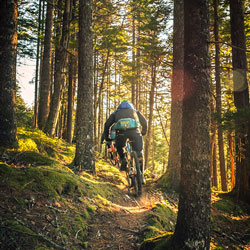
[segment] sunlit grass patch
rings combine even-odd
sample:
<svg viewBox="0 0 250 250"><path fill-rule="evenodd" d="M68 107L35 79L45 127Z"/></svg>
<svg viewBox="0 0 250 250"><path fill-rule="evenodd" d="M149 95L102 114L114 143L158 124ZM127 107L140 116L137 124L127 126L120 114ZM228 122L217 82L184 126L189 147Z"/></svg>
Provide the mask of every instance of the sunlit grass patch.
<svg viewBox="0 0 250 250"><path fill-rule="evenodd" d="M62 140L61 139L48 137L45 133L38 129L19 127L18 130L18 136L19 146L18 151L35 151L50 157L70 163L72 161L73 161L74 156L75 148L73 145L69 144Z"/></svg>

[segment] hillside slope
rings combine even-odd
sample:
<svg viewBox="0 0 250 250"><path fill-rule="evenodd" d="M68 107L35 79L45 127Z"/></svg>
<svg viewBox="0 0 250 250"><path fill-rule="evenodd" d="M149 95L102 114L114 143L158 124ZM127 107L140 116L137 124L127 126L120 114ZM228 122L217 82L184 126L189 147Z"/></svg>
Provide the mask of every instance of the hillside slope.
<svg viewBox="0 0 250 250"><path fill-rule="evenodd" d="M40 130L29 130L21 128L19 132L19 149L15 151L1 151L0 172L0 249L120 249L132 250L137 249L153 249L162 242L164 236L174 231L177 212L177 195L165 193L155 186L153 181L144 187L142 197L136 198L127 193L125 175L99 158L96 164L96 175L90 175L84 171L76 174L69 168L74 156L74 147L61 140L48 138ZM220 199L217 194L213 194L211 249L250 249L250 223L249 208L244 204L236 203L227 198Z"/></svg>

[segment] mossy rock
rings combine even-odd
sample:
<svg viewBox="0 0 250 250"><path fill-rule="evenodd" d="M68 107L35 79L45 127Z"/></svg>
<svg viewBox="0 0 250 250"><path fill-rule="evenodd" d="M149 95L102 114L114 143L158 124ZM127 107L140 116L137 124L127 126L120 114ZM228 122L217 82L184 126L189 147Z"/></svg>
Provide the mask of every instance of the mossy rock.
<svg viewBox="0 0 250 250"><path fill-rule="evenodd" d="M141 245L139 249L142 250L164 250L168 249L171 250L171 241L173 234L172 232L167 232L167 233L160 235L154 238L150 238L145 240Z"/></svg>
<svg viewBox="0 0 250 250"><path fill-rule="evenodd" d="M171 210L171 208L161 203L157 203L155 208L153 208L151 212L148 215L147 223L148 225L147 229L144 236L147 240L147 238L151 238L170 231L174 231L174 228L177 216L175 212Z"/></svg>

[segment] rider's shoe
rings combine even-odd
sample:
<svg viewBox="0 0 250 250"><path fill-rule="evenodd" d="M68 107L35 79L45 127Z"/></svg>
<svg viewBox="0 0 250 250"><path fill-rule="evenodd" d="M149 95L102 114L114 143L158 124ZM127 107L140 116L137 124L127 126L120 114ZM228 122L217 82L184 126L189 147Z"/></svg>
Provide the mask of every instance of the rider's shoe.
<svg viewBox="0 0 250 250"><path fill-rule="evenodd" d="M125 158L124 158L122 159L121 160L121 166L120 170L122 171L126 171L127 167L127 162Z"/></svg>

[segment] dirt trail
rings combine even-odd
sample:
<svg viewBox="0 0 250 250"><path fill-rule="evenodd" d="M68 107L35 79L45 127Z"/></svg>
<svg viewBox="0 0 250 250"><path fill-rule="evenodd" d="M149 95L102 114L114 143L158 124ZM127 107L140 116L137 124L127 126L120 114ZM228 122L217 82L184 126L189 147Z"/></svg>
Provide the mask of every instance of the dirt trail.
<svg viewBox="0 0 250 250"><path fill-rule="evenodd" d="M89 226L88 245L88 249L103 250L133 250L138 249L142 239L143 232L145 229L146 223L145 225L146 216L156 201L160 200L160 196L144 188L143 195L139 198L135 198L131 195L127 195L125 191L123 196L117 198L116 202L112 203L109 208L109 212L98 211Z"/></svg>

